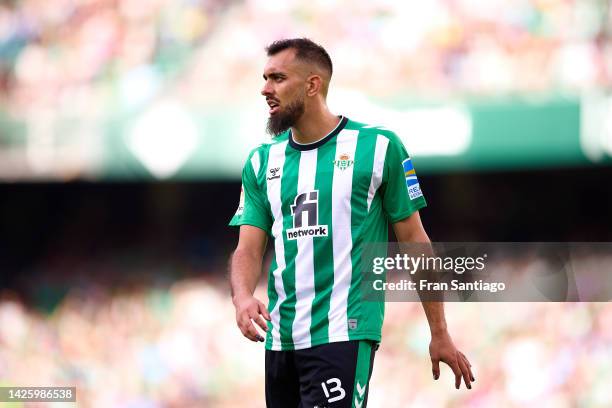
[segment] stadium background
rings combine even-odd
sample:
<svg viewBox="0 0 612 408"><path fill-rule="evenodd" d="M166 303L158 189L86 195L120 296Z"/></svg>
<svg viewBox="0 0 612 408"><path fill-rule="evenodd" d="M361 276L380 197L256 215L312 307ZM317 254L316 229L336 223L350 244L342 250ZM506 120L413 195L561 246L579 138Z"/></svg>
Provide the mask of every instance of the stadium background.
<svg viewBox="0 0 612 408"><path fill-rule="evenodd" d="M325 45L336 64L330 103L334 112L397 129L411 153L430 207L421 212L427 230L434 241L612 241L612 97L612 14L609 0L536 0L336 1L277 1L153 0L144 5L136 0L13 0L0 3L0 385L77 385L79 407L263 407L263 348L244 340L236 326L225 277L227 258L238 236L225 225L238 204L240 170L249 149L265 138L266 107L259 93L265 45L276 38L306 35ZM389 304L381 348L375 362L370 407L524 407L610 407L612 316L611 304L447 304L447 317L454 340L474 363L477 381L473 390L453 390L450 369L435 383L430 374L427 325L419 304Z"/></svg>

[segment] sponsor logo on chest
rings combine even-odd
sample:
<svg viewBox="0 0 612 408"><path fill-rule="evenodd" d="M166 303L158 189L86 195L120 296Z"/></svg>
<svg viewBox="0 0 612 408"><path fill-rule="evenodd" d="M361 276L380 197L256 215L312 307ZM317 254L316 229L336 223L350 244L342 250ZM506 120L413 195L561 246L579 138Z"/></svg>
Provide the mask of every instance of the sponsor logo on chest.
<svg viewBox="0 0 612 408"><path fill-rule="evenodd" d="M291 212L293 219L293 228L287 230L287 239L292 240L305 237L328 237L328 225L319 225L318 220L319 192L318 189L300 194L295 197L293 205L291 205Z"/></svg>

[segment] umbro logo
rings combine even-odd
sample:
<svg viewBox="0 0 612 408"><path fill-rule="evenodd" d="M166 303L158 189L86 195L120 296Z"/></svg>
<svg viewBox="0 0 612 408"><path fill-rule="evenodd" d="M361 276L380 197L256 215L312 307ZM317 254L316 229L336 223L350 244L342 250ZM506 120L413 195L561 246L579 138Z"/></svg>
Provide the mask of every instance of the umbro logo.
<svg viewBox="0 0 612 408"><path fill-rule="evenodd" d="M269 171L269 176L268 174L267 180L279 179L280 177L279 171L280 173L280 167L275 167L277 168L270 168Z"/></svg>

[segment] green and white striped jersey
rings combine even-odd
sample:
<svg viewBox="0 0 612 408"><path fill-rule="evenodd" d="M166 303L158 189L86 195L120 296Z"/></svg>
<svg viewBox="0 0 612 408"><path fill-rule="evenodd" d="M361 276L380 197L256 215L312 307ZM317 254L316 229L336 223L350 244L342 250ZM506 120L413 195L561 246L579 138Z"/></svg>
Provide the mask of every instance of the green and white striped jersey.
<svg viewBox="0 0 612 408"><path fill-rule="evenodd" d="M273 237L275 253L268 277L269 310L271 315L265 348L272 350L302 349L332 342L365 339L380 341L384 310L384 302L362 302L360 294L361 273L360 258L363 244L373 242L386 242L388 238L388 224L402 220L426 205L408 154L399 138L390 130L355 122L343 117L332 132L316 143L305 145L294 142L289 131L270 142L259 146L250 153L242 173L242 193L239 207L229 225L250 225L261 228Z"/></svg>

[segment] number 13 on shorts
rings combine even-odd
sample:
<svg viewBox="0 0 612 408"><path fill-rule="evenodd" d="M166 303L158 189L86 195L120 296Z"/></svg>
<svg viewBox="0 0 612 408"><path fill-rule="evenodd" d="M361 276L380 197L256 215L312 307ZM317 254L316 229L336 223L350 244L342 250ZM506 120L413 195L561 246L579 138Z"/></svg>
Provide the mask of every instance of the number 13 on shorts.
<svg viewBox="0 0 612 408"><path fill-rule="evenodd" d="M327 399L328 399L328 403L332 403L336 401L342 400L346 395L346 393L342 386L340 379L336 378L331 378L326 381L321 383L324 392ZM332 385L334 386L328 389L328 385Z"/></svg>

